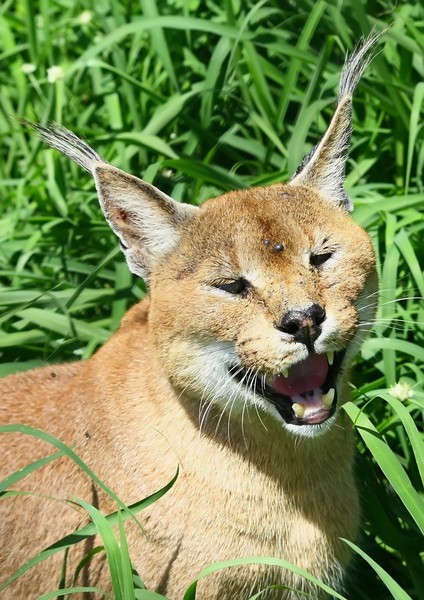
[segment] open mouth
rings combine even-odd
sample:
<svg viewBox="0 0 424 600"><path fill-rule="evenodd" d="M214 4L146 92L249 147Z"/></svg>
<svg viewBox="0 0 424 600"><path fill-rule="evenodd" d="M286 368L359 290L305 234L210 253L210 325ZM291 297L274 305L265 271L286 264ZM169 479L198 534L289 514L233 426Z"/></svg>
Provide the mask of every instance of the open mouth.
<svg viewBox="0 0 424 600"><path fill-rule="evenodd" d="M337 352L329 352L325 354L311 354L304 360L294 365L282 373L275 375L259 374L253 385L253 391L273 404L286 423L298 425L318 425L329 419L335 412L337 405L337 395L336 380L345 354L345 350ZM242 369L238 366L234 366L229 369L233 377L252 390L252 379L247 370Z"/></svg>

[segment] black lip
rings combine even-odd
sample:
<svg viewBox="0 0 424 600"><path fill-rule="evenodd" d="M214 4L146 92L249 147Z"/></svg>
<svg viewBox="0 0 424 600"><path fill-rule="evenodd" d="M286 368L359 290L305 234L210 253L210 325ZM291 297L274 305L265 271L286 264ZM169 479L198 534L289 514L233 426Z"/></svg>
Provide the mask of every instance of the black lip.
<svg viewBox="0 0 424 600"><path fill-rule="evenodd" d="M278 394L271 388L265 384L263 379L255 378L253 385L253 391L257 394L265 398L274 405L277 410L286 423L298 425L315 425L305 421L294 414L292 407L293 402L291 398L282 394ZM336 352L335 351L333 365L329 366L328 374L323 385L323 393L327 393L331 388L335 388L335 398L331 407L326 416L325 421L335 413L337 406L337 392L336 381L340 372L343 360L347 350L342 351ZM240 366L232 366L229 370L233 377L243 384L249 382L249 386L252 390L252 379L246 376L248 371L244 369L240 369Z"/></svg>

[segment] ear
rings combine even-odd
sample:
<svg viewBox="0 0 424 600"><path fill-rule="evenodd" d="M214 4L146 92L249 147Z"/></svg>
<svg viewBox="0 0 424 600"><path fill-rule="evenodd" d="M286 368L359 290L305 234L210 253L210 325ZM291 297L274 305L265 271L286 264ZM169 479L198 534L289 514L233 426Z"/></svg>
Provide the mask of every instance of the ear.
<svg viewBox="0 0 424 600"><path fill-rule="evenodd" d="M344 207L347 211L351 211L353 206L344 188L345 168L351 136L352 104L352 97L356 87L364 71L373 57L372 52L382 33L373 33L360 44L346 62L341 76L336 111L324 136L315 148L306 156L290 182L291 185L305 185L314 187L329 199L335 205Z"/></svg>
<svg viewBox="0 0 424 600"><path fill-rule="evenodd" d="M153 186L108 164L96 164L93 169L99 200L107 221L120 240L121 246L131 271L147 280L153 265L177 247L184 225L197 214L198 208L191 205L178 203Z"/></svg>
<svg viewBox="0 0 424 600"><path fill-rule="evenodd" d="M108 222L114 232L118 236L130 270L147 281L154 264L177 247L183 227L197 214L198 208L191 205L178 203L155 187L110 165L86 143L62 126L55 124L44 126L24 121L25 125L35 131L43 141L62 152L92 174L95 181L101 207Z"/></svg>

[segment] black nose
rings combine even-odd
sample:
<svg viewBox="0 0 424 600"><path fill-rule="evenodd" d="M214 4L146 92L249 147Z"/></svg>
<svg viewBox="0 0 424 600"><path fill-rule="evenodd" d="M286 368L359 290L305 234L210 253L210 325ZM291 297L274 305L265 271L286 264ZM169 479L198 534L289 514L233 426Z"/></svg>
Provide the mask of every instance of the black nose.
<svg viewBox="0 0 424 600"><path fill-rule="evenodd" d="M314 342L318 338L322 331L320 326L324 321L326 317L325 309L318 304L314 304L305 309L288 311L283 317L281 322L277 328L283 332L292 335L294 340L305 344L310 351L312 351Z"/></svg>

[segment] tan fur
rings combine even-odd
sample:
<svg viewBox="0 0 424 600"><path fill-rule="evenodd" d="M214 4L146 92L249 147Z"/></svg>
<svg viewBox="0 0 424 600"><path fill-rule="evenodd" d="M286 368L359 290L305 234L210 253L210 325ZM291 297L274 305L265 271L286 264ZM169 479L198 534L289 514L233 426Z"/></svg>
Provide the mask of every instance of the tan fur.
<svg viewBox="0 0 424 600"><path fill-rule="evenodd" d="M358 499L352 469L353 443L351 429L340 410L324 425L286 425L270 402L231 377L227 368L237 363L253 373L277 374L309 356L308 348L279 327L283 315L318 303L327 313L313 350L317 354L348 348L343 371L337 381L338 406L349 398L347 381L350 362L361 338L360 323L373 315L368 298L376 289L374 254L368 235L350 219L345 208L321 191L316 179L288 184L229 193L205 203L200 209L182 207L150 186L107 165L96 155L92 166L104 212L122 242L130 266L149 280L150 298L129 310L119 329L94 357L78 364L55 366L4 378L0 384L1 423L22 423L44 429L66 442L127 505L151 493L170 480L180 463L180 476L171 491L140 516L149 539L130 522L127 527L133 563L148 587L177 600L202 568L213 561L252 556L273 556L288 560L331 585L339 586L350 555L340 537L355 539L358 527ZM1 583L31 556L84 522L84 513L67 504L33 495L2 500L0 507L0 545ZM322 598L317 588L281 569L268 567L240 567L205 578L199 583L199 599L241 600L269 585L278 583L309 591L313 598ZM82 497L109 513L117 508L71 461L63 457L24 479L19 488L58 498ZM2 445L1 478L52 451L47 445L19 433L0 436ZM2 598L30 599L58 586L61 559L56 557L36 567L3 592ZM106 565L99 556L81 572L79 583L109 587ZM252 285L246 294L230 294L216 286L242 276ZM94 541L70 549L69 574ZM275 589L262 598L293 600L304 596ZM332 257L319 268L311 267L310 256L331 251Z"/></svg>

